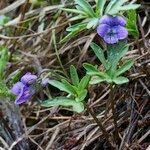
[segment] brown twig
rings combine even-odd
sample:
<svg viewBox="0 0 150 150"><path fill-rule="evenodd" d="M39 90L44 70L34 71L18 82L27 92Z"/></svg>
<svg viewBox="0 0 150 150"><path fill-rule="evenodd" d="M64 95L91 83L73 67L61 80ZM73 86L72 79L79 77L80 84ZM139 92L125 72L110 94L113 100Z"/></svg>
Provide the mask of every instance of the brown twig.
<svg viewBox="0 0 150 150"><path fill-rule="evenodd" d="M102 132L107 141L110 145L112 147L113 147L109 139L109 135L106 130L102 124L98 119L91 109L90 109L88 105L86 105L87 111L90 113L94 120L97 124Z"/></svg>

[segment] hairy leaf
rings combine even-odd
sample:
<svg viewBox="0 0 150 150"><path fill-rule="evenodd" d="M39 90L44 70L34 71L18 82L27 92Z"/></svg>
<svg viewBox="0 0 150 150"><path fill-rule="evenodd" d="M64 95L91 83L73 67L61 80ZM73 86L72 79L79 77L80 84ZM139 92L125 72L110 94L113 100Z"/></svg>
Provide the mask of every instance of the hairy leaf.
<svg viewBox="0 0 150 150"><path fill-rule="evenodd" d="M95 54L104 66L107 71L109 68L109 67L106 61L103 51L97 44L93 43L90 44L90 45L93 50Z"/></svg>
<svg viewBox="0 0 150 150"><path fill-rule="evenodd" d="M116 72L116 76L119 76L120 75L131 68L133 66L134 62L133 60L127 60Z"/></svg>
<svg viewBox="0 0 150 150"><path fill-rule="evenodd" d="M95 14L90 4L85 0L75 0L75 1L84 11L84 13L85 11L87 15L88 13L88 16L93 17L95 17Z"/></svg>
<svg viewBox="0 0 150 150"><path fill-rule="evenodd" d="M79 79L76 68L72 65L71 64L70 70L70 74L72 82L75 86L78 86L79 82Z"/></svg>
<svg viewBox="0 0 150 150"><path fill-rule="evenodd" d="M55 80L49 80L49 82L48 83L62 91L66 92L70 94L74 94L73 90L68 86L65 86L67 85L59 81Z"/></svg>
<svg viewBox="0 0 150 150"><path fill-rule="evenodd" d="M116 84L123 84L129 82L129 79L125 77L120 76L115 78L114 77L113 82Z"/></svg>
<svg viewBox="0 0 150 150"><path fill-rule="evenodd" d="M84 104L81 102L76 102L75 100L64 97L55 97L57 98L47 100L41 103L41 106L48 107L57 106L61 106L72 107L73 111L77 112L78 113L82 113L80 112L84 111Z"/></svg>

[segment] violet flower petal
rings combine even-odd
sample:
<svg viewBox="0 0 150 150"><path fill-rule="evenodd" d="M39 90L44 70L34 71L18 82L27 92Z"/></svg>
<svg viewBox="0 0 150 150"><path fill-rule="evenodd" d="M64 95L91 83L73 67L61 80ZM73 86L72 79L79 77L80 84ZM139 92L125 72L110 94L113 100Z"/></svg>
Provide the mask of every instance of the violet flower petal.
<svg viewBox="0 0 150 150"><path fill-rule="evenodd" d="M109 25L105 24L100 24L97 28L97 33L102 37L106 36L105 35L108 31L110 27Z"/></svg>
<svg viewBox="0 0 150 150"><path fill-rule="evenodd" d="M30 74L32 73L26 73L23 77L22 75L21 81L23 84L28 85L29 85L35 82L37 78L37 76L35 75Z"/></svg>
<svg viewBox="0 0 150 150"><path fill-rule="evenodd" d="M118 42L118 39L116 35L111 36L113 35L105 35L104 40L106 43L110 44L114 44Z"/></svg>
<svg viewBox="0 0 150 150"><path fill-rule="evenodd" d="M25 85L21 82L17 82L16 85L15 83L11 89L11 92L16 95L19 95L22 91Z"/></svg>
<svg viewBox="0 0 150 150"><path fill-rule="evenodd" d="M100 20L100 24L103 24L112 25L113 21L113 17L109 15L104 15Z"/></svg>
<svg viewBox="0 0 150 150"><path fill-rule="evenodd" d="M126 22L124 18L120 16L116 16L114 17L113 18L113 25L117 25L124 26L126 25Z"/></svg>
<svg viewBox="0 0 150 150"><path fill-rule="evenodd" d="M15 103L16 104L18 105L23 103L27 101L32 97L35 92L35 90L31 87L26 86L23 88L23 92L20 93L17 97Z"/></svg>
<svg viewBox="0 0 150 150"><path fill-rule="evenodd" d="M119 40L125 39L128 35L128 33L127 29L121 26L118 26L117 28L118 32L117 30L117 36Z"/></svg>
<svg viewBox="0 0 150 150"><path fill-rule="evenodd" d="M97 28L97 33L103 38L106 43L110 44L114 44L118 42L120 40L122 40L126 38L128 34L127 29L123 26L125 26L126 22L123 17L119 16L114 17L109 15L104 15L100 20L100 24Z"/></svg>

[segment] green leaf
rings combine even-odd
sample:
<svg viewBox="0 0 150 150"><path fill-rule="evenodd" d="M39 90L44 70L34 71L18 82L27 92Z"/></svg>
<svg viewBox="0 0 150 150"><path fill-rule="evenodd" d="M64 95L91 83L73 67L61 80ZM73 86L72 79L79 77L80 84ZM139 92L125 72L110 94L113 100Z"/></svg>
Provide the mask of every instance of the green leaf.
<svg viewBox="0 0 150 150"><path fill-rule="evenodd" d="M70 94L74 94L73 90L71 90L73 89L68 86L65 86L67 85L63 83L56 80L49 80L49 82L48 83L62 91L66 92Z"/></svg>
<svg viewBox="0 0 150 150"><path fill-rule="evenodd" d="M77 112L78 113L82 113L80 112L84 111L84 104L81 102L76 102L75 100L64 97L55 97L57 98L47 100L41 103L41 106L48 107L57 106L61 106L72 107L73 111Z"/></svg>
<svg viewBox="0 0 150 150"><path fill-rule="evenodd" d="M95 17L95 14L90 4L85 0L75 0L75 1L84 11L87 15L91 17Z"/></svg>
<svg viewBox="0 0 150 150"><path fill-rule="evenodd" d="M78 96L75 100L78 102L82 101L86 98L87 94L87 90L85 89L81 91L80 92Z"/></svg>
<svg viewBox="0 0 150 150"><path fill-rule="evenodd" d="M65 42L69 40L79 33L80 32L85 29L86 29L86 24L82 23L82 25L80 24L81 25L77 24L76 24L72 26L67 28L68 31L71 31L68 35L63 38L60 42L61 43Z"/></svg>
<svg viewBox="0 0 150 150"><path fill-rule="evenodd" d="M80 29L85 27L87 25L84 23L78 23L76 24L71 26L67 28L66 27L66 31L76 31L80 30Z"/></svg>
<svg viewBox="0 0 150 150"><path fill-rule="evenodd" d="M92 18L88 23L86 27L88 29L92 28L95 29L99 22L99 18Z"/></svg>
<svg viewBox="0 0 150 150"><path fill-rule="evenodd" d="M113 15L118 13L120 10L120 6L121 8L123 4L129 0L112 0L108 5L105 12L107 14Z"/></svg>
<svg viewBox="0 0 150 150"><path fill-rule="evenodd" d="M83 65L86 70L87 70L87 74L91 76L99 76L103 78L107 79L111 78L107 75L107 73L100 71L94 66L90 64L86 63L83 64Z"/></svg>
<svg viewBox="0 0 150 150"><path fill-rule="evenodd" d="M15 97L7 87L6 84L1 81L0 82L0 97L9 97L13 99L15 98Z"/></svg>
<svg viewBox="0 0 150 150"><path fill-rule="evenodd" d="M84 19L88 17L86 16L80 15L76 15L78 16L75 16L69 19L69 21L74 21Z"/></svg>
<svg viewBox="0 0 150 150"><path fill-rule="evenodd" d="M127 5L120 7L120 10L125 11L133 9L132 10L139 8L141 6L138 4L130 4L128 5Z"/></svg>
<svg viewBox="0 0 150 150"><path fill-rule="evenodd" d="M96 44L92 42L90 45L93 50L95 54L104 66L107 71L109 68L109 67L107 63L102 49Z"/></svg>
<svg viewBox="0 0 150 150"><path fill-rule="evenodd" d="M10 18L4 15L0 15L0 26L2 26L6 24L6 23L10 21Z"/></svg>
<svg viewBox="0 0 150 150"><path fill-rule="evenodd" d="M66 11L71 13L75 13L85 15L87 14L83 11L75 9L62 8L60 8L64 11Z"/></svg>
<svg viewBox="0 0 150 150"><path fill-rule="evenodd" d="M90 84L96 84L100 83L104 81L106 81L106 79L102 77L96 76L97 77L93 77L90 82Z"/></svg>
<svg viewBox="0 0 150 150"><path fill-rule="evenodd" d="M78 86L79 82L79 79L76 68L72 65L71 64L70 70L70 74L72 82L75 86Z"/></svg>
<svg viewBox="0 0 150 150"><path fill-rule="evenodd" d="M84 10L81 6L77 5L75 6L77 10L85 12L84 11Z"/></svg>
<svg viewBox="0 0 150 150"><path fill-rule="evenodd" d="M78 86L78 90L81 91L82 91L86 88L87 88L88 85L91 77L88 75L87 75L83 77L80 82Z"/></svg>
<svg viewBox="0 0 150 150"><path fill-rule="evenodd" d="M4 71L5 71L8 59L8 48L7 48L4 46L0 46L1 55L0 60L0 78L1 80L4 76Z"/></svg>
<svg viewBox="0 0 150 150"><path fill-rule="evenodd" d="M105 10L105 14L107 14L110 10L110 8L111 10L113 6L116 2L117 1L119 0L111 0L107 6Z"/></svg>
<svg viewBox="0 0 150 150"><path fill-rule="evenodd" d="M93 66L93 65L88 63L84 63L83 66L86 70L89 75L98 74L99 73L99 69L98 71L97 66Z"/></svg>
<svg viewBox="0 0 150 150"><path fill-rule="evenodd" d="M131 9L136 9L141 6L138 4L132 4L124 5L126 1L127 2L129 0L111 0L107 6L105 12L107 14L111 15L115 15L119 13L119 11L125 11Z"/></svg>
<svg viewBox="0 0 150 150"><path fill-rule="evenodd" d="M127 13L127 23L126 27L128 30L130 36L131 34L134 38L138 38L139 36L139 34L137 26L137 18L136 11L134 10L128 10Z"/></svg>
<svg viewBox="0 0 150 150"><path fill-rule="evenodd" d="M129 82L129 79L125 77L121 76L118 77L113 79L113 81L114 83L119 85L122 84Z"/></svg>
<svg viewBox="0 0 150 150"><path fill-rule="evenodd" d="M120 75L131 68L133 66L134 62L133 60L127 60L116 72L116 76L119 76Z"/></svg>
<svg viewBox="0 0 150 150"><path fill-rule="evenodd" d="M104 7L104 6L106 2L106 0L95 0L96 2L96 13L98 17L99 17L103 15Z"/></svg>
<svg viewBox="0 0 150 150"><path fill-rule="evenodd" d="M125 55L128 50L129 47L128 46L125 42L119 42L119 43L112 45L108 45L108 60L111 65L110 69L109 70L109 76L113 77L115 74L119 60Z"/></svg>
<svg viewBox="0 0 150 150"><path fill-rule="evenodd" d="M72 85L67 81L64 79L61 80L62 82L65 86L70 92L70 94L75 95L77 94L75 90L73 85Z"/></svg>

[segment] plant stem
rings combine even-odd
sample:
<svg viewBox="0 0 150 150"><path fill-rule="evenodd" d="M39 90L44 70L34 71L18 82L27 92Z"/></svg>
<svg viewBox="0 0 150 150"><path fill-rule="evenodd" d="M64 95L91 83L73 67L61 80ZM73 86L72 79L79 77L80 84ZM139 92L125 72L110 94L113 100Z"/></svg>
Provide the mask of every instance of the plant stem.
<svg viewBox="0 0 150 150"><path fill-rule="evenodd" d="M98 119L91 109L90 109L88 105L86 105L87 110L89 113L90 115L91 113L91 117L92 116L94 120L97 124L105 137L107 141L110 145L112 148L112 145L110 141L109 140L109 135L106 130L103 126L102 124Z"/></svg>
<svg viewBox="0 0 150 150"><path fill-rule="evenodd" d="M52 37L55 51L58 61L62 69L65 76L69 79L69 78L65 69L64 68L60 58L59 53L57 48L56 43L55 30L52 30Z"/></svg>
<svg viewBox="0 0 150 150"><path fill-rule="evenodd" d="M110 100L111 106L113 117L113 121L115 130L114 139L116 142L117 143L119 143L119 138L120 140L119 135L117 124L117 114L115 108L114 92L113 84L110 84Z"/></svg>

